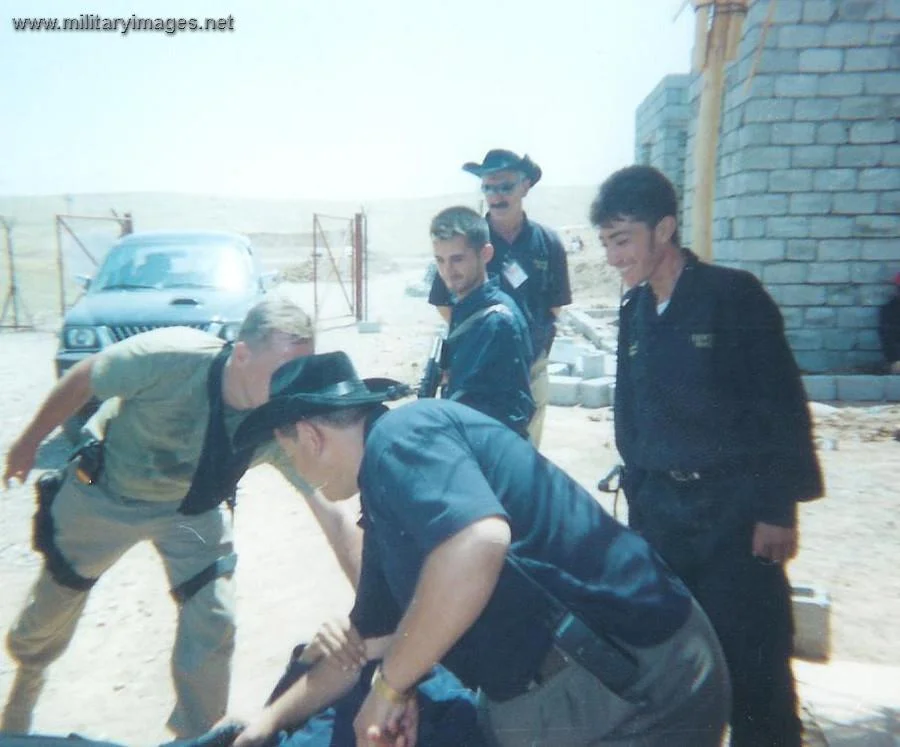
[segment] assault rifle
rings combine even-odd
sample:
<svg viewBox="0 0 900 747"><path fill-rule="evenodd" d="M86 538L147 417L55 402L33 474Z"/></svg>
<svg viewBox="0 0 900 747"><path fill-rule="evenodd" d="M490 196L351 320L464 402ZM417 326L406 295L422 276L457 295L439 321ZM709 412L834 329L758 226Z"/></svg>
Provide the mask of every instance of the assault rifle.
<svg viewBox="0 0 900 747"><path fill-rule="evenodd" d="M422 378L417 389L417 398L435 398L443 375L443 357L444 339L442 335L436 335L432 343L431 351L427 360Z"/></svg>

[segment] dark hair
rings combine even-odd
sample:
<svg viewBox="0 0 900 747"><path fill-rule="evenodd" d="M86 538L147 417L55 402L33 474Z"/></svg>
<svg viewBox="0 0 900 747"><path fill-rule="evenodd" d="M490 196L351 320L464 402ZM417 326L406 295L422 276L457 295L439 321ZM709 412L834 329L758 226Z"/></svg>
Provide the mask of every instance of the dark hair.
<svg viewBox="0 0 900 747"><path fill-rule="evenodd" d="M373 404L347 408L341 408L300 419L275 428L276 432L283 437L296 440L297 436L296 424L302 420L341 429L350 427L364 420L376 409L383 406L379 404Z"/></svg>
<svg viewBox="0 0 900 747"><path fill-rule="evenodd" d="M632 220L643 223L653 228L664 218L668 216L678 219L678 202L675 188L669 179L660 171L652 167L643 165L633 165L615 172L602 183L590 207L590 222L595 227L609 226L613 222L619 220ZM679 244L677 227L672 239L675 244Z"/></svg>
<svg viewBox="0 0 900 747"><path fill-rule="evenodd" d="M450 240L458 236L464 236L468 247L478 251L489 242L489 230L487 222L481 215L471 208L464 206L457 206L443 209L431 220L430 233L432 240Z"/></svg>

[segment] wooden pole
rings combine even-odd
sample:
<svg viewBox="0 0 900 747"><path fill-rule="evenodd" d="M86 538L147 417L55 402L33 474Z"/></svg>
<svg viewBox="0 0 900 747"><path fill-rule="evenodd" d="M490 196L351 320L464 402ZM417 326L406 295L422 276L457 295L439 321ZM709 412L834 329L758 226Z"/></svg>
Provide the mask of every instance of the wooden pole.
<svg viewBox="0 0 900 747"><path fill-rule="evenodd" d="M692 62L692 71L699 72L703 70L707 60L710 10L711 1L709 2L700 3L695 0L695 38Z"/></svg>
<svg viewBox="0 0 900 747"><path fill-rule="evenodd" d="M717 156L724 85L724 68L729 47L735 50L743 15L730 12L734 5L724 12L717 0L711 27L705 37L705 59L703 65L703 86L701 94L694 149L694 200L692 214L692 227L691 248L702 260L713 261L712 233L715 193ZM708 12L708 6L697 7L698 17L697 33L699 37L703 31L699 19L701 12ZM695 63L698 59L696 53L701 44L698 38L695 48ZM732 23L736 24L738 28L732 28Z"/></svg>

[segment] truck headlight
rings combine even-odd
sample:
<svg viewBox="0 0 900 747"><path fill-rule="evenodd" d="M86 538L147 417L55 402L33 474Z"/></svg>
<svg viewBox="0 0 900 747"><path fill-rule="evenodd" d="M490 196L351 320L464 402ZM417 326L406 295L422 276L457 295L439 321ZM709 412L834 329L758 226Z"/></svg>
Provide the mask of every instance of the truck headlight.
<svg viewBox="0 0 900 747"><path fill-rule="evenodd" d="M64 335L65 346L70 349L97 349L100 347L99 338L96 328L90 327L70 327L65 330Z"/></svg>

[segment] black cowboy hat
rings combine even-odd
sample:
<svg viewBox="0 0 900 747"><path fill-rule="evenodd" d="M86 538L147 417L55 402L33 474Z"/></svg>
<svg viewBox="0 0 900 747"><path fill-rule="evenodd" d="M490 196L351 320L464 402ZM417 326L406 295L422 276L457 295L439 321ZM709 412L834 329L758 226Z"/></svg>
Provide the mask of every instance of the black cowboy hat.
<svg viewBox="0 0 900 747"><path fill-rule="evenodd" d="M384 378L359 379L352 363L346 353L339 351L301 357L286 363L276 370L271 379L269 401L253 411L239 426L234 437L235 448L239 449L255 447L272 438L274 429L280 426L337 410L376 404L401 398L409 393L409 387L401 382Z"/></svg>
<svg viewBox="0 0 900 747"><path fill-rule="evenodd" d="M533 186L539 181L542 175L542 169L526 155L520 158L515 152L502 149L494 149L487 152L482 163L468 162L462 166L463 170L479 177L496 172L509 170L522 172Z"/></svg>

